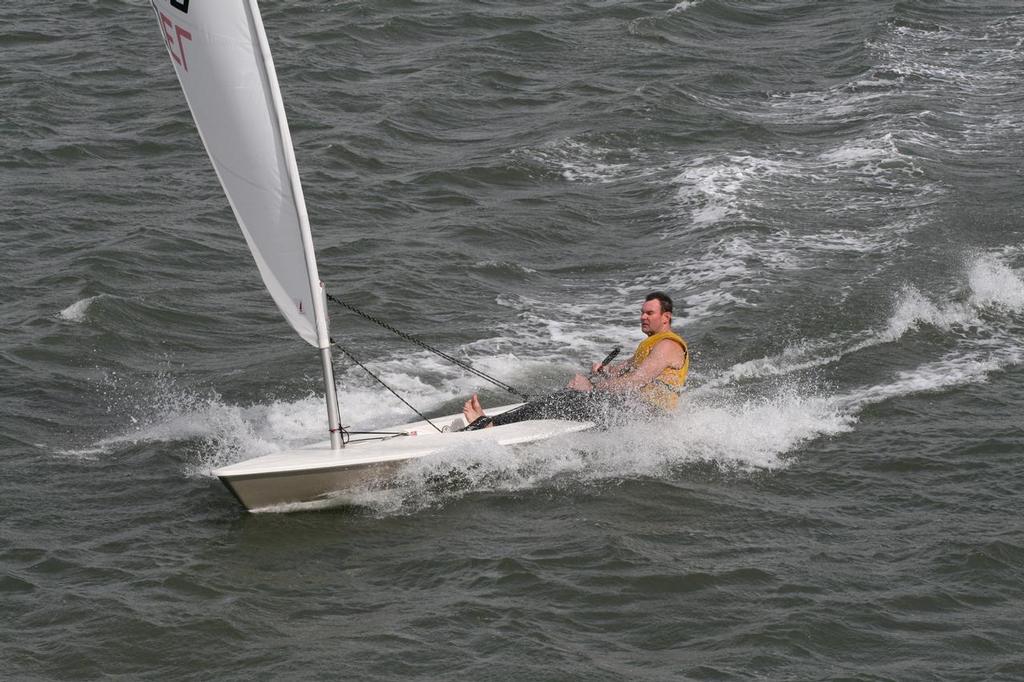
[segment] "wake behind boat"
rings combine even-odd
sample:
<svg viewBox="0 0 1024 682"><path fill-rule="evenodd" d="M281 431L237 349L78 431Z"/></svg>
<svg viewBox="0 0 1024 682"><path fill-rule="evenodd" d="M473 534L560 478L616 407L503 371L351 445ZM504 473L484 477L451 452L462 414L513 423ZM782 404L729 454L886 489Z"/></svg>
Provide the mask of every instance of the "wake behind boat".
<svg viewBox="0 0 1024 682"><path fill-rule="evenodd" d="M536 419L470 432L430 432L434 425L424 421L385 429L400 435L345 443L334 379L324 284L319 279L310 227L287 121L268 42L256 0L225 0L195 3L188 0L151 0L171 60L205 147L263 279L281 313L302 339L319 350L323 372L330 438L328 442L240 462L214 472L248 509L314 500L351 489L386 484L402 463L458 446L486 442L506 445L536 441L588 428L594 423L556 419Z"/></svg>

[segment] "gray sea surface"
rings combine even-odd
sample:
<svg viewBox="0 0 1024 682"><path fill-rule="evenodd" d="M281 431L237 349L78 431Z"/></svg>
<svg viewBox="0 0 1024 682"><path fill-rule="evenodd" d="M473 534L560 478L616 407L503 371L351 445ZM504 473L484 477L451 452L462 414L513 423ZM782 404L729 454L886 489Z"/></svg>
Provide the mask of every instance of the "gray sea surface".
<svg viewBox="0 0 1024 682"><path fill-rule="evenodd" d="M1024 191L1024 10L1013 0L715 0L527 2L391 0L262 2L310 213L321 275L332 293L530 393L550 390L618 344L629 350L640 340L638 305L650 289L666 289L685 310L675 321L694 351L689 386L673 419L569 436L530 446L445 452L405 468L397 485L354 505L247 514L211 473L218 466L324 438L325 415L318 357L282 320L262 284L194 127L149 4L140 0L11 1L0 12L0 632L2 679L1024 680ZM474 390L491 406L511 397L359 317L334 309L332 335L425 414L453 413ZM347 358L336 359L344 423L361 430L417 418Z"/></svg>

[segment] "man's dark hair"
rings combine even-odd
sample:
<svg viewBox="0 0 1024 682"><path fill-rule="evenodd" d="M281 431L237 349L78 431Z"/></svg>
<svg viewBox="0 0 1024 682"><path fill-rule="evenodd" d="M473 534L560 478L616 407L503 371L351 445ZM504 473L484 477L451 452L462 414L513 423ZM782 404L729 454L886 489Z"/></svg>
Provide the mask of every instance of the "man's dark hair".
<svg viewBox="0 0 1024 682"><path fill-rule="evenodd" d="M671 298L663 292L659 291L655 291L648 294L645 298L645 302L653 300L659 301L661 312L665 312L672 313L673 309L673 303Z"/></svg>

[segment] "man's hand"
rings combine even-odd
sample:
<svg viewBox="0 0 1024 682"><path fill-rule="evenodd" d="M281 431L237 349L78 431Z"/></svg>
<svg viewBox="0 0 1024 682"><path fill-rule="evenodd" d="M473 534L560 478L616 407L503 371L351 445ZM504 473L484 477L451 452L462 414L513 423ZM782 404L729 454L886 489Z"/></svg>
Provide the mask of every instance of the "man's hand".
<svg viewBox="0 0 1024 682"><path fill-rule="evenodd" d="M576 374L571 381L567 384L567 388L577 391L588 392L593 389L593 385L588 378L580 374Z"/></svg>

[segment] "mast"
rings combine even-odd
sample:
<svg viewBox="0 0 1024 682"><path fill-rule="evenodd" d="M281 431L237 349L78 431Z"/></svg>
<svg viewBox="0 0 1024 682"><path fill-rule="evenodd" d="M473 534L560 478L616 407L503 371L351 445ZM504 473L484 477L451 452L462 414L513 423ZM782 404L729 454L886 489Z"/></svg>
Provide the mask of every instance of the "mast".
<svg viewBox="0 0 1024 682"><path fill-rule="evenodd" d="M322 363L330 440L332 449L344 448L341 432L341 421L333 368L323 282L319 278L309 220L286 116L267 37L260 15L256 0L247 0L246 4L250 27L257 39L264 72L268 84L281 145L288 173L289 182L300 228L301 240L305 258L315 322L317 343Z"/></svg>

